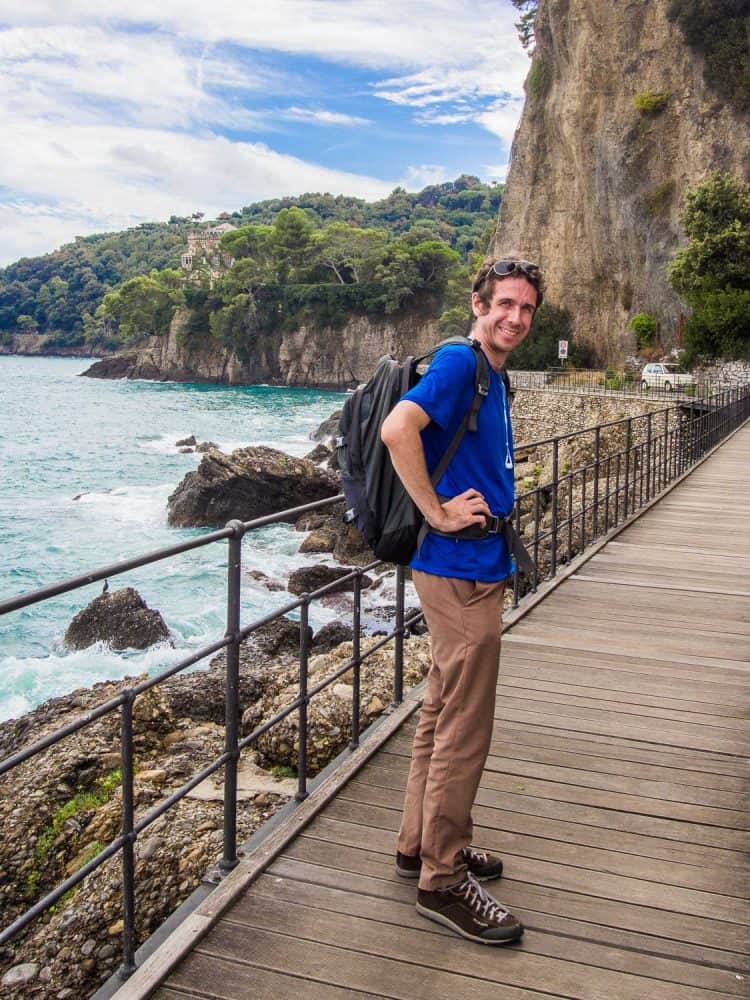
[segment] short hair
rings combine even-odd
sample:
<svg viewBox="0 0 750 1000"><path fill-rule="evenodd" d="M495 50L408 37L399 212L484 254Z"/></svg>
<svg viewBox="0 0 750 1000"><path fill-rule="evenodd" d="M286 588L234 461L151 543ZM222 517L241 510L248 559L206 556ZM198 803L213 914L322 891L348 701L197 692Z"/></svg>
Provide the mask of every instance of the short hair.
<svg viewBox="0 0 750 1000"><path fill-rule="evenodd" d="M472 292L477 294L484 305L488 307L491 301L495 284L504 280L508 277L519 276L524 278L535 288L537 295L536 310L541 306L544 298L543 277L541 269L538 269L537 274L532 276L522 271L505 276L497 275L493 268L498 261L515 262L522 264L527 262L522 258L513 254L500 257L491 257L485 258L474 279L472 286Z"/></svg>

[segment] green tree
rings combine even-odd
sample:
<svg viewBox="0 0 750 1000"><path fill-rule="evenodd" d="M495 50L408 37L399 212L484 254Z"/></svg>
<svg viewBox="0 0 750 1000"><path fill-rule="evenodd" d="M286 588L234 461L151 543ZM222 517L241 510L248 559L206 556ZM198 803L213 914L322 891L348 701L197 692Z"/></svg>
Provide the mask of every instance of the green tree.
<svg viewBox="0 0 750 1000"><path fill-rule="evenodd" d="M26 314L18 315L16 322L19 329L24 333L35 333L38 329L38 322L30 315Z"/></svg>
<svg viewBox="0 0 750 1000"><path fill-rule="evenodd" d="M357 228L340 222L335 222L315 234L313 253L314 259L327 269L331 270L340 284L358 283L371 277L377 264L382 257L388 234L381 230Z"/></svg>
<svg viewBox="0 0 750 1000"><path fill-rule="evenodd" d="M717 172L688 194L682 222L689 240L688 246L677 253L669 269L669 278L673 288L684 298L693 311L685 330L685 342L689 354L703 353L711 356L746 357L750 354L750 312L746 293L750 293L750 186L725 173Z"/></svg>
<svg viewBox="0 0 750 1000"><path fill-rule="evenodd" d="M277 216L271 241L278 268L279 281L287 281L293 271L310 263L310 250L313 240L314 226L306 212L297 207L283 208Z"/></svg>
<svg viewBox="0 0 750 1000"><path fill-rule="evenodd" d="M160 272L156 271L128 280L118 289L105 296L102 306L102 315L115 323L123 339L127 341L137 340L145 336L166 334L176 309L182 300L182 275L179 271L166 270Z"/></svg>

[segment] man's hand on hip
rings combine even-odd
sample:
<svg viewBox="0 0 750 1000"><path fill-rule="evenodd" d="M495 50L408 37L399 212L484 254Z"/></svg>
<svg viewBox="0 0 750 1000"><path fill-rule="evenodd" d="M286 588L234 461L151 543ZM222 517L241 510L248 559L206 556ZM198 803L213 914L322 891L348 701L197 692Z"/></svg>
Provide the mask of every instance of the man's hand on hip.
<svg viewBox="0 0 750 1000"><path fill-rule="evenodd" d="M485 525L485 515L490 518L491 512L482 494L475 489L471 488L451 499L441 506L441 513L439 517L430 517L429 522L434 529L445 532L454 532L475 524Z"/></svg>

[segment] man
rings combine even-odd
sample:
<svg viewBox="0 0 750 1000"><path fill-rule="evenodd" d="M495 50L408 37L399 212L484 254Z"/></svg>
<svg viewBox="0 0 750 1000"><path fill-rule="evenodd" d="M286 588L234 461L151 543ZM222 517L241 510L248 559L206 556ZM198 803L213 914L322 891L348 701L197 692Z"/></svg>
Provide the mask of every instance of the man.
<svg viewBox="0 0 750 1000"><path fill-rule="evenodd" d="M491 740L499 657L504 585L513 568L502 533L487 534L485 516L510 514L514 501L513 445L508 401L500 372L509 353L525 339L542 298L540 267L514 257L484 263L474 282L471 302L474 316L471 338L479 343L490 367L490 390L479 411L477 432L466 434L443 477L434 490L429 479L474 397L475 359L461 344L442 348L419 383L402 398L383 423L382 436L396 471L431 528L412 562L413 578L431 635L433 661L415 736L397 852L397 873L418 879L417 911L474 941L492 945L517 941L523 934L522 924L478 884L502 875L502 860L470 847L472 828L471 810Z"/></svg>

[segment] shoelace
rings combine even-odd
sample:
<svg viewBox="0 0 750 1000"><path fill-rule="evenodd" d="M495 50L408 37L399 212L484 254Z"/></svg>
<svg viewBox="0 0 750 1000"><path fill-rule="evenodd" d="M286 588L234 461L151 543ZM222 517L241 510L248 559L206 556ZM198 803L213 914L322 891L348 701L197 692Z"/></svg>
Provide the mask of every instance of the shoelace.
<svg viewBox="0 0 750 1000"><path fill-rule="evenodd" d="M486 852L475 849L471 847L465 847L463 851L464 858L468 861L476 863L486 864L488 861L488 856Z"/></svg>
<svg viewBox="0 0 750 1000"><path fill-rule="evenodd" d="M455 888L456 893L462 896L473 910L474 909L485 919L500 922L508 915L508 911L498 904L496 900L486 892L469 872L463 882Z"/></svg>

